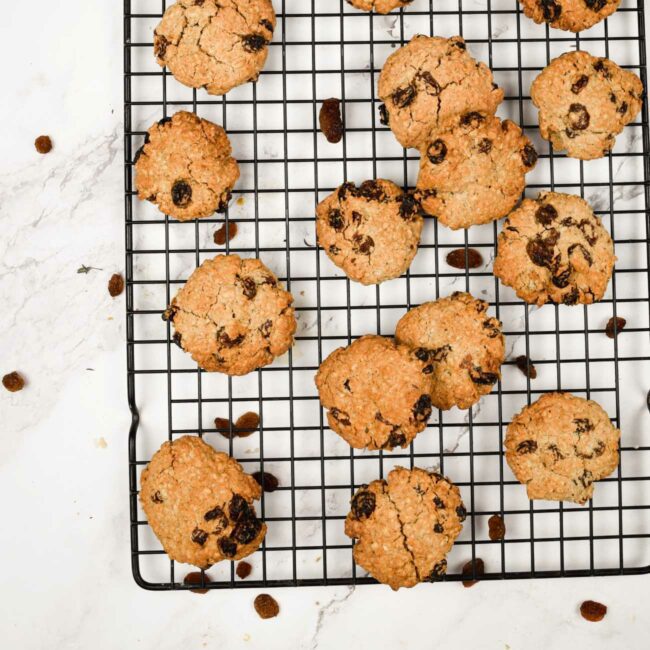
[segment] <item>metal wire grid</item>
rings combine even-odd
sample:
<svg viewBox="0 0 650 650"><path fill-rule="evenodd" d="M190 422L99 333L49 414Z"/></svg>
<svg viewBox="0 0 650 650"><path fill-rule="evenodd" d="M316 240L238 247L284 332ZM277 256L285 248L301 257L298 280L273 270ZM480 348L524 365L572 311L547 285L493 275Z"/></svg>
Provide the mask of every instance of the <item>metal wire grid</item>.
<svg viewBox="0 0 650 650"><path fill-rule="evenodd" d="M463 532L452 552L447 580L459 580L462 563L480 556L486 562L486 579L643 573L650 571L650 446L642 396L650 369L648 297L650 246L649 196L650 146L647 109L603 162L583 164L553 153L539 137L528 91L532 78L555 56L574 47L610 57L646 78L643 2L626 1L612 18L581 36L536 26L521 14L517 0L486 0L482 3L420 1L385 18L354 11L342 0L274 0L279 19L267 66L260 80L217 98L183 87L153 62L151 33L166 7L165 0L124 0L125 175L128 398L134 418L129 437L132 563L136 583L150 590L184 589L183 576L192 569L170 563L148 526L137 500L139 474L161 442L188 433L199 434L240 460L248 471L267 470L281 478L280 490L263 496L259 509L270 530L264 544L251 561L255 571L248 581L236 579L233 563L220 563L202 577L208 588L353 584L372 582L352 561L351 542L341 533L350 495L358 485L386 475L394 465L438 467L460 486L469 515ZM367 289L347 280L315 245L313 206L342 182L383 176L412 187L417 169L417 155L401 150L388 130L379 123L376 78L390 50L408 41L413 34L463 35L476 58L487 61L507 95L502 111L525 128L541 155L537 170L529 176L529 196L544 188L578 193L590 200L614 236L619 262L608 294L600 304L587 307L527 307L492 277L489 263L482 269L458 272L444 263L451 249L474 247L492 261L498 224L453 233L429 219L418 256L405 278ZM505 328L511 358L495 391L469 412L438 413L409 449L389 453L353 451L327 428L312 380L317 367L330 351L366 333L392 334L396 320L409 308L461 288L489 301ZM191 271L205 259L223 251L262 257L295 295L299 327L294 349L283 359L242 379L204 374L171 342L170 329L159 316ZM504 464L501 442L511 416L541 393L562 388L600 401L623 431L619 472L598 484L594 498L586 507L529 501ZM150 123L185 108L222 124L228 131L243 172L225 222L236 221L241 234L221 248L210 237L223 221L222 217L181 224L134 200L132 160ZM328 145L317 130L319 104L330 95L342 98L347 133L339 146ZM234 418L249 409L261 414L260 431L248 439L225 440L213 431L215 416ZM485 521L494 513L502 514L509 529L505 541L490 542ZM528 380L512 365L515 354L527 354L537 365L538 379ZM609 316L625 315L629 326L612 342L602 333ZM639 396L639 411L620 412L621 391Z"/></svg>

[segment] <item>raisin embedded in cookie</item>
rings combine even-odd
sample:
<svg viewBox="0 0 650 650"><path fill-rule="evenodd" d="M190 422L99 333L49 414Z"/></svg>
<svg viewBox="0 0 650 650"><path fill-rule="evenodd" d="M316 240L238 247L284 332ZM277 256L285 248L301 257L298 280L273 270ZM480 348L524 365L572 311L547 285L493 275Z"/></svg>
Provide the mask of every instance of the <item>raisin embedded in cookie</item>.
<svg viewBox="0 0 650 650"><path fill-rule="evenodd" d="M586 201L577 196L558 193L544 192L535 200L527 199L506 219L498 240L498 249L493 272L506 285L512 287L520 298L528 303L542 305L550 301L564 305L589 304L602 299L611 277L616 259L612 239Z"/></svg>
<svg viewBox="0 0 650 650"><path fill-rule="evenodd" d="M391 450L396 447L406 447L420 431L424 430L432 411L430 394L432 389L431 375L425 371L425 364L416 357L414 352L390 339L379 336L364 336L345 348L339 348L330 354L320 367L315 379L322 406L326 409L329 426L354 448L375 450L380 449Z"/></svg>
<svg viewBox="0 0 650 650"><path fill-rule="evenodd" d="M454 37L449 39L416 35L409 43L392 54L385 63L379 79L379 95L384 104L382 115L403 147L419 147L435 133L443 131L458 120L459 116L474 112L483 115L493 115L503 99L503 91L494 84L491 71L485 64L476 62L467 51L464 40L460 37Z"/></svg>
<svg viewBox="0 0 650 650"><path fill-rule="evenodd" d="M519 0L526 15L537 23L547 22L551 27L574 32L579 32L593 26L615 12L620 4L620 0Z"/></svg>
<svg viewBox="0 0 650 650"><path fill-rule="evenodd" d="M484 117L477 113L470 113L461 117L459 124L454 129L437 135L422 147L417 189L424 211L452 229L467 228L473 225L485 224L505 216L515 207L525 188L525 175L535 167L538 157L533 145L518 126L509 120L502 121L494 116Z"/></svg>
<svg viewBox="0 0 650 650"><path fill-rule="evenodd" d="M266 533L266 525L257 518L252 502L260 498L261 489L257 482L232 458L215 450L196 436L184 436L176 440L164 443L143 471L141 477L140 500L150 525L170 559L204 568L222 560L236 560L248 556L259 547Z"/></svg>
<svg viewBox="0 0 650 650"><path fill-rule="evenodd" d="M544 395L532 405L526 407L516 416L508 427L505 441L506 459L517 479L526 486L529 499L538 499L568 501L583 504L593 496L594 482L610 475L618 466L620 431L613 426L606 412L596 402L577 397L567 393L551 393Z"/></svg>
<svg viewBox="0 0 650 650"><path fill-rule="evenodd" d="M407 6L411 4L414 0L346 0L349 4L358 9L365 11L374 11L381 14L386 14L397 8Z"/></svg>
<svg viewBox="0 0 650 650"><path fill-rule="evenodd" d="M166 66L180 83L193 88L204 87L210 95L223 95L233 88L246 82L256 80L266 61L276 22L275 14L271 0L179 0L168 8L154 32L154 53L160 66Z"/></svg>
<svg viewBox="0 0 650 650"><path fill-rule="evenodd" d="M163 315L163 319L172 321L175 329L174 341L194 359L201 368L231 375L243 375L273 362L275 358L285 353L292 346L296 325L291 294L284 290L273 273L259 259L242 259L236 255L220 255L215 258L207 260L194 272Z"/></svg>
<svg viewBox="0 0 650 650"><path fill-rule="evenodd" d="M358 188L352 183L345 183L318 205L316 227L319 244L326 252L329 258L352 279L366 285L375 284L398 277L407 270L416 254L423 225L420 204L411 193L405 193L396 185L389 181L380 179L364 182Z"/></svg>
<svg viewBox="0 0 650 650"><path fill-rule="evenodd" d="M532 83L531 94L533 102L538 108L541 135L552 144L554 151L566 150L569 157L588 160L604 157L615 145L615 136L622 132L625 126L635 119L642 107L643 84L637 75L620 67L608 59L595 57L584 51L567 53L553 60Z"/></svg>
<svg viewBox="0 0 650 650"><path fill-rule="evenodd" d="M499 320L487 314L488 304L465 293L457 292L446 298L424 304L410 311L398 321L395 335L397 341L414 349L416 356L425 363L425 370L433 379L431 398L433 406L446 411L454 406L467 410L484 395L490 393L500 377L500 368L505 358L505 342Z"/></svg>
<svg viewBox="0 0 650 650"><path fill-rule="evenodd" d="M231 154L231 146L226 132L219 126L201 118L191 112L177 112L172 118L166 118L156 123L149 129L143 146L135 155L135 185L140 199L153 201L162 212L183 221L206 217L226 209L234 185L239 177L239 166Z"/></svg>
<svg viewBox="0 0 650 650"><path fill-rule="evenodd" d="M447 569L446 557L462 529L466 514L458 488L447 479L438 474L415 468L408 470L402 467L397 467L389 473L387 480L377 480L360 488L351 500L351 509L345 521L345 534L356 541L353 552L354 560L377 580L396 590L402 587L411 587L422 582L435 582L443 577Z"/></svg>

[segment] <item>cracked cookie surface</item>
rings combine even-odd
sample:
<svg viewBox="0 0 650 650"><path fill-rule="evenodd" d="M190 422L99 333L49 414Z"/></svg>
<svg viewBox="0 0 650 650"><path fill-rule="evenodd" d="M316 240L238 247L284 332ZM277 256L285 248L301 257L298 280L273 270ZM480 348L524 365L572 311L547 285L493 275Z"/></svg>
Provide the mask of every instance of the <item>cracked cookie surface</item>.
<svg viewBox="0 0 650 650"><path fill-rule="evenodd" d="M318 241L334 264L343 270L348 277L365 285L376 284L401 276L409 267L418 250L423 223L419 201L410 193L405 193L395 184L387 180L379 179L365 182L358 187L351 183L345 183L318 205L316 225Z"/></svg>
<svg viewBox="0 0 650 650"><path fill-rule="evenodd" d="M397 341L415 350L415 355L425 363L425 369L434 380L431 395L432 405L446 411L454 406L467 410L483 396L490 393L500 378L500 368L505 358L505 342L500 321L487 315L488 303L474 298L468 293L457 292L448 297L424 304L407 312L397 324L395 337Z"/></svg>
<svg viewBox="0 0 650 650"><path fill-rule="evenodd" d="M252 476L245 473L239 463L224 453L217 452L197 436L184 436L171 442L165 442L155 454L141 474L140 500L150 525L170 559L204 568L222 560L236 560L248 556L259 547L266 533L266 525L258 519L252 502L261 497L261 488Z"/></svg>
<svg viewBox="0 0 650 650"><path fill-rule="evenodd" d="M464 40L460 37L454 37L449 39L416 35L409 43L389 56L381 72L378 83L379 96L384 104L382 110L382 121L388 124L399 142L406 148L419 147L434 134L445 130L454 125L462 115L473 112L483 115L493 115L504 97L503 92L493 82L492 72L485 64L476 62L467 51Z"/></svg>
<svg viewBox="0 0 650 650"><path fill-rule="evenodd" d="M553 60L534 81L531 88L532 101L539 110L539 123L542 137L551 142L554 150L559 151L566 150L568 156L584 160L601 158L613 148L617 135L623 131L624 127L635 119L642 107L643 84L637 75L621 68L609 59L595 57L584 51L567 53Z"/></svg>
<svg viewBox="0 0 650 650"><path fill-rule="evenodd" d="M402 587L411 587L421 582L435 582L443 577L447 569L446 557L462 529L466 514L458 488L443 476L417 468L410 470L397 466L388 475L386 480L376 480L360 488L351 500L351 509L345 521L345 534L356 541L353 552L354 560L377 580L396 590Z"/></svg>
<svg viewBox="0 0 650 650"><path fill-rule="evenodd" d="M291 294L283 289L274 274L258 259L242 259L236 255L221 255L208 260L195 270L163 315L163 319L172 321L175 329L174 340L184 351L188 352L201 368L231 375L243 375L273 362L275 358L285 353L292 346L296 325Z"/></svg>
<svg viewBox="0 0 650 650"><path fill-rule="evenodd" d="M620 0L519 0L525 14L539 24L545 22L552 27L573 32L578 32L590 28L615 12L620 4Z"/></svg>
<svg viewBox="0 0 650 650"><path fill-rule="evenodd" d="M239 168L237 162L231 155L232 151L229 139L223 128L188 112L181 111L152 125L145 138L145 143L135 156L135 185L139 198L155 203L162 212L182 221L211 216L216 211L225 211L231 196L231 191L239 177Z"/></svg>
<svg viewBox="0 0 650 650"><path fill-rule="evenodd" d="M566 393L552 393L544 395L531 405L524 408L512 421L508 428L505 440L506 460L517 479L526 486L529 499L538 499L568 501L583 504L593 496L595 482L612 474L618 465L620 431L613 426L607 414L598 403Z"/></svg>
<svg viewBox="0 0 650 650"><path fill-rule="evenodd" d="M379 336L368 335L357 340L345 348L339 348L330 354L320 366L315 380L322 406L326 409L329 426L354 448L375 450L379 449L390 450L396 447L405 447L425 428L432 411L430 393L432 389L431 375L424 372L425 366L408 347L396 344L394 340Z"/></svg>
<svg viewBox="0 0 650 650"><path fill-rule="evenodd" d="M587 202L578 196L543 191L536 200L526 199L505 221L498 239L498 246L493 272L506 285L512 287L520 298L528 303L542 305L550 301L564 305L589 304L602 299L611 277L616 259L612 239Z"/></svg>
<svg viewBox="0 0 650 650"><path fill-rule="evenodd" d="M397 8L408 6L414 1L412 0L346 0L349 4L358 9L366 11L374 11L381 14L386 14Z"/></svg>
<svg viewBox="0 0 650 650"><path fill-rule="evenodd" d="M535 167L538 157L533 145L518 126L510 121L491 116L484 117L477 113L470 113L461 117L460 122L454 129L438 135L421 148L420 170L417 182L417 195L426 213L437 218L440 222L454 230L491 222L508 214L519 200L525 188L525 175Z"/></svg>
<svg viewBox="0 0 650 650"><path fill-rule="evenodd" d="M275 14L271 0L179 0L166 10L161 21L154 31L154 53L159 65L168 67L173 76L182 84L194 88L204 87L210 95L223 95L233 88L246 82L256 80L266 61L276 22Z"/></svg>

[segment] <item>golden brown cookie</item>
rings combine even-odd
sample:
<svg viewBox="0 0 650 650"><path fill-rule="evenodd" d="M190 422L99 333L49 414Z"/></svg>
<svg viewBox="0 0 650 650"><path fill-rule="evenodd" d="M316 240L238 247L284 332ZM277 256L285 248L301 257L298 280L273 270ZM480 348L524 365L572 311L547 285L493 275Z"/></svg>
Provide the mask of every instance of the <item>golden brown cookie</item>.
<svg viewBox="0 0 650 650"><path fill-rule="evenodd" d="M141 474L140 500L150 525L170 559L204 568L222 560L236 560L248 556L259 547L266 533L266 525L257 518L252 502L261 497L261 488L254 478L244 472L240 464L226 454L217 452L197 436L184 436L176 440L164 443Z"/></svg>
<svg viewBox="0 0 650 650"><path fill-rule="evenodd" d="M551 393L544 395L531 405L526 407L516 416L508 427L505 441L506 459L517 479L526 486L529 499L538 499L568 501L583 504L592 497L595 482L610 475L618 466L620 431L613 426L606 412L596 402L577 397L567 393Z"/></svg>
<svg viewBox="0 0 650 650"><path fill-rule="evenodd" d="M154 32L154 53L160 66L166 66L180 83L193 88L204 87L210 95L223 95L233 88L249 81L256 81L266 61L276 22L275 14L271 0L177 0L165 12Z"/></svg>
<svg viewBox="0 0 650 650"><path fill-rule="evenodd" d="M163 318L172 322L175 328L174 341L204 369L234 375L243 375L273 362L275 358L285 353L292 346L296 325L291 294L284 290L273 273L259 259L242 259L237 255L220 255L212 259L206 260L191 276L164 313Z"/></svg>
<svg viewBox="0 0 650 650"><path fill-rule="evenodd" d="M408 6L414 1L412 0L345 0L354 7L364 11L374 11L381 14L386 14L397 8Z"/></svg>
<svg viewBox="0 0 650 650"><path fill-rule="evenodd" d="M188 112L181 111L152 125L145 138L145 143L135 155L135 185L139 198L155 203L162 212L182 221L211 216L215 211L224 212L231 197L231 191L239 176L239 168L236 160L231 156L232 150L227 134L221 127Z"/></svg>
<svg viewBox="0 0 650 650"><path fill-rule="evenodd" d="M416 196L420 198L422 207L427 214L437 217L440 222L454 230L491 222L508 214L520 199L525 186L525 175L535 167L538 157L533 145L518 126L509 120L502 121L494 116L483 117L476 112L463 115L458 125L451 130L437 135L434 140L427 142L422 148Z"/></svg>
<svg viewBox="0 0 650 650"><path fill-rule="evenodd" d="M447 479L438 474L415 468L408 470L402 467L397 467L389 473L387 480L377 480L360 488L351 500L351 509L345 521L345 534L356 541L353 552L355 562L365 569L377 580L396 590L402 587L411 587L423 581L434 582L443 577L447 569L446 557L462 529L466 514L458 488Z"/></svg>
<svg viewBox="0 0 650 650"><path fill-rule="evenodd" d="M466 409L477 403L482 396L491 392L500 377L500 368L505 358L505 343L500 321L487 315L488 303L475 299L468 293L457 292L448 297L424 304L411 310L401 318L397 325L395 337L397 341L414 349L416 356L426 364L424 369L433 377L432 405L445 411L455 406Z"/></svg>
<svg viewBox="0 0 650 650"><path fill-rule="evenodd" d="M503 99L503 91L494 84L491 71L485 64L476 62L468 52L464 41L460 36L449 39L416 35L409 43L392 54L385 63L379 79L379 96L384 105L382 109L382 121L389 125L395 136L404 147L419 147L427 141L433 139L431 135L445 130L456 124L461 116L474 112L484 115L493 115Z"/></svg>
<svg viewBox="0 0 650 650"><path fill-rule="evenodd" d="M615 12L620 4L620 0L519 0L526 15L537 23L547 22L551 27L574 32L578 32L590 28Z"/></svg>
<svg viewBox="0 0 650 650"><path fill-rule="evenodd" d="M544 191L536 200L527 199L506 219L498 240L498 250L492 271L504 284L513 288L521 299L529 303L542 305L550 301L566 305L589 304L602 299L611 277L616 259L612 239L587 202L578 196Z"/></svg>
<svg viewBox="0 0 650 650"><path fill-rule="evenodd" d="M410 193L404 193L395 183L380 179L363 182L358 188L352 183L345 183L318 205L316 227L319 245L324 248L329 258L352 279L366 285L375 284L401 276L408 268L417 252L423 225L420 202Z"/></svg>
<svg viewBox="0 0 650 650"><path fill-rule="evenodd" d="M406 447L420 431L424 430L432 411L430 394L432 389L431 375L425 372L425 366L408 347L396 344L392 339L376 336L364 336L345 348L339 348L330 354L320 367L315 379L322 406L328 411L327 416L330 428L341 436L354 448L380 449L391 450L396 447Z"/></svg>
<svg viewBox="0 0 650 650"><path fill-rule="evenodd" d="M531 94L533 102L539 109L539 122L542 137L551 142L553 149L559 151L566 150L569 157L585 160L601 158L613 148L616 136L623 131L624 127L635 119L642 107L643 84L637 75L620 67L608 59L595 57L584 51L567 53L553 60L532 83Z"/></svg>

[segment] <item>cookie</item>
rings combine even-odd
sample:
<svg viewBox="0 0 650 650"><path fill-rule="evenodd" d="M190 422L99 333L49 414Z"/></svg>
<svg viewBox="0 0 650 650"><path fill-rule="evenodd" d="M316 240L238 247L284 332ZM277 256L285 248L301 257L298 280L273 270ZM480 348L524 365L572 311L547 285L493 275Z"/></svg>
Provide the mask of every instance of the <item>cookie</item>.
<svg viewBox="0 0 650 650"><path fill-rule="evenodd" d="M620 0L519 0L525 14L539 24L545 22L555 28L575 32L579 32L595 25L615 12L620 4Z"/></svg>
<svg viewBox="0 0 650 650"><path fill-rule="evenodd" d="M491 222L508 214L520 199L525 187L525 175L535 167L538 157L534 147L518 126L509 120L502 121L494 116L484 117L477 113L468 113L463 116L457 126L448 132L441 133L422 147L417 188L422 207L427 214L437 217L440 222L454 230Z"/></svg>
<svg viewBox="0 0 650 650"><path fill-rule="evenodd" d="M380 14L387 14L397 8L408 6L414 1L412 0L346 0L349 4L358 9L365 11L374 11Z"/></svg>
<svg viewBox="0 0 650 650"><path fill-rule="evenodd" d="M275 358L285 353L292 346L296 325L291 294L284 290L273 273L259 259L243 259L234 255L223 255L207 260L195 270L163 315L163 319L171 321L175 327L174 341L205 370L225 373L229 375L243 375L273 362Z"/></svg>
<svg viewBox="0 0 650 650"><path fill-rule="evenodd" d="M170 559L204 568L222 560L236 560L248 556L260 546L266 534L266 525L257 518L252 502L261 497L261 488L253 478L244 472L241 466L227 454L218 452L196 436L184 436L176 440L164 443L143 471L141 477L140 500L149 523Z"/></svg>
<svg viewBox="0 0 650 650"><path fill-rule="evenodd" d="M584 160L597 159L607 154L615 145L615 136L622 132L625 126L635 119L642 107L643 84L637 75L620 67L608 59L594 57L583 50L565 54L553 60L533 82L531 90L532 101L539 110L539 123L542 137L551 142L554 150L559 151L566 150L568 156Z"/></svg>
<svg viewBox="0 0 650 650"><path fill-rule="evenodd" d="M618 467L620 431L613 426L606 412L596 402L577 397L567 393L552 393L544 395L531 405L524 408L512 421L507 430L505 442L506 459L517 480L526 486L529 499L568 501L583 504L592 497L595 482L610 475Z"/></svg>
<svg viewBox="0 0 650 650"><path fill-rule="evenodd" d="M435 582L443 577L447 569L446 557L462 529L466 514L458 488L447 479L438 474L415 468L408 470L402 467L397 467L388 474L387 480L376 480L360 488L351 500L351 509L345 521L345 534L356 541L353 552L355 562L366 570L377 580L396 590L402 587L411 587L421 582Z"/></svg>
<svg viewBox="0 0 650 650"><path fill-rule="evenodd" d="M345 183L317 206L316 228L318 241L334 264L343 270L348 277L365 285L377 284L400 276L407 270L417 252L423 225L420 203L409 193L405 193L396 185L389 181L380 179L363 182L358 188L352 183Z"/></svg>
<svg viewBox="0 0 650 650"><path fill-rule="evenodd" d="M237 162L232 156L231 144L223 128L190 112L177 112L172 118L166 118L152 125L145 138L145 143L135 155L135 185L139 198L155 203L162 212L182 221L211 216L215 211L224 212L231 197L231 191L240 174Z"/></svg>
<svg viewBox="0 0 650 650"><path fill-rule="evenodd" d="M431 374L425 371L425 366L408 347L396 344L392 339L372 335L362 337L345 348L339 348L330 354L320 366L315 380L322 406L326 409L329 426L354 448L376 450L380 449L391 450L396 447L406 447L420 431L424 430L432 411L430 394L432 390Z"/></svg>
<svg viewBox="0 0 650 650"><path fill-rule="evenodd" d="M454 406L467 410L484 395L490 393L500 377L500 368L505 358L505 341L499 320L487 314L488 303L474 298L468 293L457 292L448 297L424 304L411 310L401 318L397 325L395 337L397 341L414 349L417 357L425 363L425 371L433 377L433 388L430 394L433 406L446 411Z"/></svg>
<svg viewBox="0 0 650 650"><path fill-rule="evenodd" d="M165 66L180 83L193 88L203 87L210 95L223 95L233 88L249 81L256 81L266 61L276 22L275 14L271 0L177 0L165 12L154 32L154 54L160 66Z"/></svg>
<svg viewBox="0 0 650 650"><path fill-rule="evenodd" d="M564 305L589 304L602 299L611 277L616 259L612 239L586 201L577 196L543 191L536 200L527 199L505 220L503 229L498 238L497 256L494 262L493 273L507 286L513 287L519 298L528 303L542 305L550 301Z"/></svg>
<svg viewBox="0 0 650 650"><path fill-rule="evenodd" d="M494 84L492 73L485 64L476 62L467 51L464 40L460 37L454 37L449 39L416 35L409 43L392 54L387 60L381 72L378 83L379 97L384 104L381 110L383 123L388 124L399 142L406 148L418 147L431 138L432 134L443 131L457 122L460 116L474 112L484 115L493 115L504 96L503 91Z"/></svg>

